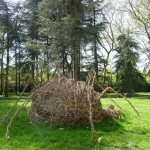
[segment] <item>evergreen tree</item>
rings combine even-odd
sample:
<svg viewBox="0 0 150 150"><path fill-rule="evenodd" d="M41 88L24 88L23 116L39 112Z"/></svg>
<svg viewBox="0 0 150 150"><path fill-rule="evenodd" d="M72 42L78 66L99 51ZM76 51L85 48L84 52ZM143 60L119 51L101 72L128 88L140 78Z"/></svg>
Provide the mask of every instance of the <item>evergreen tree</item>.
<svg viewBox="0 0 150 150"><path fill-rule="evenodd" d="M24 23L26 19L25 18L25 14L24 16L25 11L24 7L24 3L20 2L19 2L14 5L13 10L14 14L15 14L13 18L15 23L14 24L14 39L13 46L12 48L14 52L13 55L13 59L15 59L14 61L15 77L15 93L17 94L18 90L20 93L21 89L21 76L22 78L21 74L22 66L23 62L26 57L24 50L25 41L26 31L25 33L26 28L25 27L25 23Z"/></svg>
<svg viewBox="0 0 150 150"><path fill-rule="evenodd" d="M14 26L13 13L11 5L12 6L11 4L4 0L0 0L0 24L4 27L3 30L3 37L2 44L3 42L2 46L3 44L2 51L2 60L4 60L4 54L6 51L6 64L5 71L6 69L5 74L5 81L4 79L4 74L3 69L4 65L2 64L1 65L1 70L2 68L1 72L2 76L1 77L2 80L1 81L1 92L3 88L4 89L5 97L8 97L8 93L9 75L10 56L10 48L12 47L14 38ZM0 62L2 63L4 62ZM4 81L2 81L3 79Z"/></svg>
<svg viewBox="0 0 150 150"><path fill-rule="evenodd" d="M117 54L115 57L117 59L116 62L116 66L115 64L117 75L117 81L119 84L119 88L121 91L127 93L129 97L130 96L135 92L135 84L137 83L137 79L139 75L139 73L136 67L137 67L137 64L139 57L137 50L139 49L138 43L128 34L123 34L119 36L117 40L118 40Z"/></svg>
<svg viewBox="0 0 150 150"><path fill-rule="evenodd" d="M29 59L29 64L31 64L31 69L32 79L36 81L38 80L39 68L38 63L35 62L38 62L39 58L39 53L40 55L39 49L38 47L34 45L35 46L31 46L34 42L36 45L36 42L39 38L39 34L38 30L39 28L38 19L38 15L37 11L38 5L41 0L30 0L28 1L27 2L25 6L27 10L26 15L26 19L27 17L26 21L27 37L27 45L31 45L28 47L27 46L29 54L30 61Z"/></svg>
<svg viewBox="0 0 150 150"><path fill-rule="evenodd" d="M89 45L90 46L91 44L92 50L92 56L94 52L94 60L95 58L94 67L95 68L97 75L98 73L97 43L98 33L102 30L103 26L103 19L98 23L97 24L98 16L96 15L99 15L99 19L101 18L101 14L100 13L101 9L99 10L96 8L104 1L93 1L89 0L85 1L77 0L69 0L51 1L45 0L40 3L39 8L39 15L41 19L42 24L42 28L41 30L44 34L53 39L52 46L53 52L62 64L66 64L69 71L71 69L73 73L72 72L74 79L79 79L80 75L81 57L81 52L83 48L83 44ZM70 60L71 64L68 63L68 57ZM97 16L97 21L96 19Z"/></svg>

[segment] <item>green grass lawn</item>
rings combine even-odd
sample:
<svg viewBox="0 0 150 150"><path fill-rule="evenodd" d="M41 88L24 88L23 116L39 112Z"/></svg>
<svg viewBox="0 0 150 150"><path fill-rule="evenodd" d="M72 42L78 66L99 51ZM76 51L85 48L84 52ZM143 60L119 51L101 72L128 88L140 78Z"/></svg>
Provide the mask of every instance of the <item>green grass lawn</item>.
<svg viewBox="0 0 150 150"><path fill-rule="evenodd" d="M0 129L0 150L126 150L130 149L137 150L150 150L150 93L140 93L134 97L130 99L139 112L143 122L141 126L139 124L138 118L126 101L121 98L114 98L115 100L125 111L123 115L120 120L105 120L101 123L95 125L95 132L96 136L102 138L101 142L93 143L91 139L90 125L84 125L80 127L68 126L67 127L61 126L57 126L53 127L40 123L31 123L28 117L27 112L29 106L21 111L20 112L15 120L11 129L11 138L8 140L5 139L5 133L7 124L9 120L4 123ZM0 97L0 120L4 114L9 110L14 103L16 98L12 96L8 99L3 100ZM102 98L102 103L104 107L111 103L110 99ZM25 100L23 100L18 104L20 105Z"/></svg>

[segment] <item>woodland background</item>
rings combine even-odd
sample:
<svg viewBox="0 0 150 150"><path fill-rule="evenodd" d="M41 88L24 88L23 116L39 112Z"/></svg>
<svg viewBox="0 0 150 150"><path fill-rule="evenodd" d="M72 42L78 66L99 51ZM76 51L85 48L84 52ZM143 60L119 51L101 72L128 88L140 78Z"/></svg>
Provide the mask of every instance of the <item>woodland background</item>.
<svg viewBox="0 0 150 150"><path fill-rule="evenodd" d="M33 82L30 83L26 91L26 92L30 92L35 85L48 81L59 74L62 76L72 77L78 80L86 80L86 77L89 70L94 70L96 74L96 78L103 88L106 85L110 86L126 94L131 97L135 92L150 92L150 5L150 0L123 0L125 1L94 0L27 0L14 3L14 2L4 0L0 0L0 95L8 97L9 93L13 93L17 94L22 91L24 87L31 78ZM95 89L101 92L101 89L95 84Z"/></svg>

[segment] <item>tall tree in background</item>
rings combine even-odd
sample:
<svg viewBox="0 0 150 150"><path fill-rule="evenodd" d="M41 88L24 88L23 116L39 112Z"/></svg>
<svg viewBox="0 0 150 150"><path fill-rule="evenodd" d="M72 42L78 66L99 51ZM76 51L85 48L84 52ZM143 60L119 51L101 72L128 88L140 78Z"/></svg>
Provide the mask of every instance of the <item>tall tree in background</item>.
<svg viewBox="0 0 150 150"><path fill-rule="evenodd" d="M3 92L4 78L4 28L1 24L0 29L0 57L1 55L0 64L1 64L0 67L1 67L0 74L0 95L2 95L4 91Z"/></svg>
<svg viewBox="0 0 150 150"><path fill-rule="evenodd" d="M97 42L98 36L100 31L104 29L103 23L104 21L102 16L101 18L101 13L102 9L98 9L98 7L104 1L94 1L86 0L88 1L74 0L49 1L45 0L40 3L39 8L39 15L41 19L42 25L42 31L46 35L53 39L52 45L53 53L54 54L55 53L60 60L60 63L62 60L63 64L68 64L68 68L71 68L73 76L75 79L79 79L80 75L81 57L81 52L83 48L83 43L87 45L88 45L88 47L92 46L92 55L91 53L92 57L94 52L94 66L96 73L97 77L98 75L98 58L97 46L98 48ZM63 59L60 58L58 54L60 53L63 52ZM69 66L69 61L71 62ZM44 22L45 24L42 23Z"/></svg>
<svg viewBox="0 0 150 150"><path fill-rule="evenodd" d="M106 22L107 22L106 25L106 29L102 32L101 36L101 40L99 40L100 46L102 47L103 51L102 51L104 59L103 75L103 79L102 84L105 85L107 80L107 75L108 69L112 69L111 67L112 67L111 63L110 62L110 58L113 51L114 53L116 46L116 42L117 34L115 18L116 12L115 8L111 5L108 5L110 6L105 10ZM109 7L109 11L108 10ZM108 67L109 65L109 68ZM111 73L112 75L112 72Z"/></svg>
<svg viewBox="0 0 150 150"><path fill-rule="evenodd" d="M14 40L13 45L14 53L15 65L14 63L15 67L15 93L17 94L18 90L20 93L21 89L21 67L22 69L21 64L22 64L21 59L25 57L22 55L23 51L23 45L25 45L25 36L26 32L23 30L25 30L25 26L24 24L25 20L24 15L25 17L24 12L25 11L23 7L24 7L24 3L19 2L15 4L13 10L15 15L14 16Z"/></svg>
<svg viewBox="0 0 150 150"><path fill-rule="evenodd" d="M147 58L147 61L145 61L145 69L150 72L150 0L139 0L135 1L131 0L128 0L127 10L126 11L131 15L133 23L133 25L134 33L139 36L136 37L138 37L141 44L142 46L143 44L143 51L145 54Z"/></svg>
<svg viewBox="0 0 150 150"><path fill-rule="evenodd" d="M138 54L136 50L140 49L139 48L138 44L135 41L129 34L128 32L127 34L123 34L119 36L117 40L118 40L117 55L114 57L118 60L116 60L116 64L117 80L119 83L119 88L121 91L127 93L129 97L130 96L134 93L134 86L136 82L138 74L138 70L136 68L138 60Z"/></svg>
<svg viewBox="0 0 150 150"><path fill-rule="evenodd" d="M105 28L106 24L106 20L104 16L103 10L105 6L103 3L105 2L102 0L103 1L96 0L98 1L92 1L91 5L93 6L93 10L92 11L93 15L91 15L91 20L93 24L91 24L90 30L92 30L93 39L93 43L92 46L93 44L94 60L94 67L96 75L96 77L97 81L99 77L98 72L99 74L99 66L101 62L104 62L102 58L101 59L100 50L101 52L100 47L99 42L100 44L101 38L100 39L102 32L103 31L104 31L106 27ZM100 61L99 59L100 57Z"/></svg>
<svg viewBox="0 0 150 150"><path fill-rule="evenodd" d="M39 27L38 20L38 15L37 11L38 5L41 0L30 0L26 3L26 7L27 9L28 10L26 14L27 16L27 25L28 35L28 39L27 43L29 40L29 42L34 43L37 39L38 41L39 36L39 32L38 31ZM28 48L29 51L29 55L31 59L30 61L31 65L31 69L32 79L36 81L37 79L38 81L38 76L39 72L37 71L39 71L38 64L39 51L38 47L32 47ZM35 77L35 73L36 75L36 80Z"/></svg>
<svg viewBox="0 0 150 150"><path fill-rule="evenodd" d="M69 0L68 2L62 1L63 7L60 12L63 17L68 17L68 23L71 22L70 26L69 24L71 30L70 31L67 36L68 36L68 40L70 37L70 47L72 50L72 58L73 74L73 78L78 79L79 79L80 73L80 41L80 29L82 25L82 18L84 13L83 10L83 6L81 2L81 0ZM63 19L62 17L61 19Z"/></svg>
<svg viewBox="0 0 150 150"><path fill-rule="evenodd" d="M0 94L5 93L6 97L8 94L8 89L14 90L16 94L23 88L24 84L28 78L23 74L27 74L31 76L35 83L38 83L50 80L51 76L55 75L58 70L64 75L69 75L78 80L84 80L87 72L91 68L95 70L96 74L96 78L103 82L103 86L107 83L110 60L113 51L115 51L117 46L116 37L121 34L118 39L117 56L117 61L116 65L118 73L117 79L122 82L121 76L129 76L122 70L126 68L134 70L128 67L123 67L128 65L123 65L126 61L123 54L129 55L126 50L128 46L134 53L136 48L131 48L126 39L133 41L131 37L124 33L126 26L129 24L123 16L123 11L126 16L128 11L134 20L130 22L130 30L131 28L134 36L138 34L137 39L141 48L143 48L141 39L144 39L145 51L144 51L147 56L147 62L149 58L149 14L149 0L142 1L140 0L136 1L128 0L128 6L125 11L120 10L118 15L118 8L124 4L120 4L113 9L113 5L109 7L105 7L105 0L27 0L22 3L12 4L8 1L4 0L0 0L0 44L1 66L1 74L0 79L1 83ZM123 44L124 52L119 50Z"/></svg>
<svg viewBox="0 0 150 150"><path fill-rule="evenodd" d="M3 86L5 85L5 87L2 87L5 89L4 94L5 92L5 97L8 97L8 88L9 80L8 82L9 78L9 67L10 59L9 61L10 57L10 49L12 46L12 44L14 36L14 26L13 22L12 13L11 9L12 9L7 2L8 1L1 0L0 2L1 12L1 16L0 20L1 18L1 23L3 26L4 27L3 32L3 42L5 39L5 46L3 46L3 54L5 50L6 52L6 67L5 71L6 69L5 78L5 84ZM2 67L3 69L3 66ZM3 75L3 72L2 73Z"/></svg>

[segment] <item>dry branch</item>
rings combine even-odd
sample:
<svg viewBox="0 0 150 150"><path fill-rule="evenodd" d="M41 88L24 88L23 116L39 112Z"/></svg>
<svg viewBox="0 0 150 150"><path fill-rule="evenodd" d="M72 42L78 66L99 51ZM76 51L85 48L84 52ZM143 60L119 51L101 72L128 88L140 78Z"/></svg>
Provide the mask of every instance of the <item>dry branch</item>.
<svg viewBox="0 0 150 150"><path fill-rule="evenodd" d="M103 91L100 96L100 97L104 94L108 92L106 91L111 91L115 93L119 96L120 96L125 99L128 103L133 109L137 115L140 122L141 124L142 122L142 121L138 112L131 102L124 96L120 93L116 91L112 88L110 87L108 87L104 90Z"/></svg>
<svg viewBox="0 0 150 150"><path fill-rule="evenodd" d="M32 91L27 99L17 110L11 118L7 126L6 133L6 138L9 139L9 131L11 126L19 111L27 105L30 99L32 99L31 106L29 110L29 116L31 120L42 121L47 122L45 123L64 125L77 124L90 123L91 127L92 140L96 141L94 133L94 123L99 122L105 117L114 118L119 118L123 109L108 95L109 98L114 102L116 106L122 110L115 111L113 105L110 105L107 109L102 109L101 101L100 100L101 96L109 91L111 91L122 97L130 104L133 109L137 114L140 120L141 120L139 115L137 111L130 101L125 97L121 94L114 90L110 87L106 87L101 93L96 92L93 87L93 83L95 78L95 74L91 71L89 74L86 82L79 81L73 80L75 79L70 79L63 77L54 78L54 79L38 87ZM17 100L10 110L6 114L0 123L0 126L5 121L20 100L22 96L28 85L27 84Z"/></svg>
<svg viewBox="0 0 150 150"><path fill-rule="evenodd" d="M7 124L6 135L6 139L9 139L10 138L9 134L9 130L11 126L19 111L26 106L31 99L32 95L33 96L35 89L31 92L31 93L29 97L27 99L17 110L11 118L8 125Z"/></svg>
<svg viewBox="0 0 150 150"><path fill-rule="evenodd" d="M123 108L118 105L115 101L115 100L112 99L112 97L108 95L109 99L119 108L120 108L120 110L124 111Z"/></svg>
<svg viewBox="0 0 150 150"><path fill-rule="evenodd" d="M87 91L88 91L87 95L88 93L87 97L89 104L89 119L91 127L91 133L93 142L95 139L96 139L94 133L94 129L95 131L94 127L93 118L93 111L91 97L91 85L93 88L93 84L95 77L95 72L93 75L92 71L90 74L90 71L87 79Z"/></svg>
<svg viewBox="0 0 150 150"><path fill-rule="evenodd" d="M18 98L14 104L11 108L5 115L0 122L0 127L2 125L4 121L5 121L12 111L17 105L20 100L21 100L22 96L27 88L29 84L28 82L25 87L21 93L20 94Z"/></svg>
<svg viewBox="0 0 150 150"><path fill-rule="evenodd" d="M138 112L132 103L124 96L120 93L111 88L110 89L119 96L123 97L130 105L133 109L137 115L140 122L141 124L142 122L141 118Z"/></svg>
<svg viewBox="0 0 150 150"><path fill-rule="evenodd" d="M59 124L63 125L70 124L76 124L89 123L89 108L92 107L91 110L93 114L93 122L98 122L102 120L101 111L102 110L101 105L99 99L99 93L95 91L91 85L88 84L92 82L89 79L89 83L73 80L75 79L68 79L64 77L61 78L58 78L54 79L42 86L38 88L32 98L32 102L31 107L29 111L30 118L33 120L45 121L45 122L53 124ZM89 100L90 98L91 103L91 107L90 105Z"/></svg>

